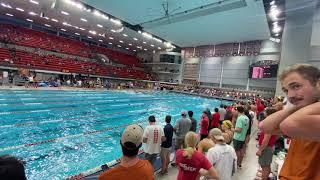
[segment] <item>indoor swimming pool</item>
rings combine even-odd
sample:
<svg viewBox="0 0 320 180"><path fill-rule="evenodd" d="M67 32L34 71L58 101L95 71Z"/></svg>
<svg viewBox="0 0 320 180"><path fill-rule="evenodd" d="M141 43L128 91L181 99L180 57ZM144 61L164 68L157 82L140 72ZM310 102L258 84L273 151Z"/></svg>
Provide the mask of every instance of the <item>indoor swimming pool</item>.
<svg viewBox="0 0 320 180"><path fill-rule="evenodd" d="M193 110L195 118L199 121L201 113L207 106L212 110L221 104L220 100L198 97L168 92L134 91L87 91L79 90L75 91L49 90L0 90L0 155L8 154L20 157L26 162L26 173L28 179L61 179L87 170L118 158L121 156L121 149L119 143L121 134L125 126L132 123L138 123L143 126L147 126L147 117L155 114L158 124L164 124L164 117L169 114L173 116L172 124L174 125L176 120L180 118L180 114L181 110Z"/></svg>

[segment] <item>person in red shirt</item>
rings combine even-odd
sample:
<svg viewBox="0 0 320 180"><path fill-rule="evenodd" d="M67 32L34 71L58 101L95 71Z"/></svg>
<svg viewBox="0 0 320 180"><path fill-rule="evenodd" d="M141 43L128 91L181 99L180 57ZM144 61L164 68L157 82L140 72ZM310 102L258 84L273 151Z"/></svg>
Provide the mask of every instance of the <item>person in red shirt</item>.
<svg viewBox="0 0 320 180"><path fill-rule="evenodd" d="M207 111L203 111L203 112L200 123L200 132L201 140L207 137L208 136L209 120L208 116L207 115Z"/></svg>
<svg viewBox="0 0 320 180"><path fill-rule="evenodd" d="M214 109L215 113L211 116L213 116L212 121L212 125L211 123L212 128L219 128L220 116L219 111L218 113L219 109L217 108Z"/></svg>
<svg viewBox="0 0 320 180"><path fill-rule="evenodd" d="M259 149L256 153L257 156L259 157L258 162L262 169L261 174L262 172L262 180L267 180L269 179L269 175L271 171L271 166L270 166L272 162L273 150L275 143L277 139L277 135L273 135L265 133L262 131L260 132L259 141ZM265 110L267 116L268 116L276 112L277 110L273 108L267 108L266 111Z"/></svg>
<svg viewBox="0 0 320 180"><path fill-rule="evenodd" d="M265 108L264 101L259 102L261 103L257 103L257 116L259 117L261 112L263 112Z"/></svg>
<svg viewBox="0 0 320 180"><path fill-rule="evenodd" d="M198 142L198 140L197 136L194 132L190 131L186 134L185 139L185 143L187 148L182 150L181 149L177 150L176 157L176 162L178 166L178 173L177 180L197 180L201 177L199 176L204 176L208 178L219 179L216 171L205 155L197 151L196 150L196 146Z"/></svg>

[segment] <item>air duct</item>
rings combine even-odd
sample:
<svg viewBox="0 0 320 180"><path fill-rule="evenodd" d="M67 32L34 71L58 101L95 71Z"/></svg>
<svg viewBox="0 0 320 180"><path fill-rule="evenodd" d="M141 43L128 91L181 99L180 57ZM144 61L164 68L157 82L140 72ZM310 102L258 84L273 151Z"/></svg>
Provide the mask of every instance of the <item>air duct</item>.
<svg viewBox="0 0 320 180"><path fill-rule="evenodd" d="M245 0L223 0L218 2L217 2L198 7L181 12L180 12L160 18L145 22L140 24L143 28L151 28L159 26L166 25L170 24L184 21L199 17L208 15L222 12L244 7L248 6Z"/></svg>

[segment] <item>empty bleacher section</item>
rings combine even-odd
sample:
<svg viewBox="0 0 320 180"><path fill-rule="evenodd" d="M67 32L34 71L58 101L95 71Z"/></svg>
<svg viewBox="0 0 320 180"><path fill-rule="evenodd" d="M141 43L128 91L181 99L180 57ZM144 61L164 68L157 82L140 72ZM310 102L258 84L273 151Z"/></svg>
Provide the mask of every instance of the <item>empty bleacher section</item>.
<svg viewBox="0 0 320 180"><path fill-rule="evenodd" d="M197 80L199 75L198 76L199 72L199 64L197 63L187 63L185 64L184 65L183 80Z"/></svg>
<svg viewBox="0 0 320 180"><path fill-rule="evenodd" d="M0 24L0 39L7 42L23 46L27 46L37 48L58 52L79 56L86 57L90 57L90 49L85 43L57 36L43 32L36 31L34 30L21 27L7 24Z"/></svg>
<svg viewBox="0 0 320 180"><path fill-rule="evenodd" d="M37 69L72 73L98 75L101 76L110 76L114 77L150 80L151 76L142 70L135 69L135 67L141 67L141 63L137 57L102 47L87 44L83 42L62 37L13 25L5 24L0 24L0 42L26 47L33 48L33 52L20 50L20 49L0 47L0 62L2 66L20 67L32 69ZM109 64L88 59L100 54L102 54L115 63ZM66 57L53 55L56 52L61 53L66 55ZM116 67L111 65L114 64L121 64L125 67ZM72 55L76 57L72 58L67 55ZM49 51L53 53L48 53ZM82 60L86 58L87 60Z"/></svg>

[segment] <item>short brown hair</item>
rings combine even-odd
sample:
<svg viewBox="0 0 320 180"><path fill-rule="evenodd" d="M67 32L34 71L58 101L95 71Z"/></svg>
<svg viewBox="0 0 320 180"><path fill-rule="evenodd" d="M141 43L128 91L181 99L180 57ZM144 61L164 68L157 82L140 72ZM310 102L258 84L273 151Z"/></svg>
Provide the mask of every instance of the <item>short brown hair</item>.
<svg viewBox="0 0 320 180"><path fill-rule="evenodd" d="M281 73L279 77L280 81L282 81L291 73L295 72L302 76L309 81L312 85L316 85L316 84L320 79L320 72L319 68L316 67L312 65L308 64L295 64L289 67Z"/></svg>

